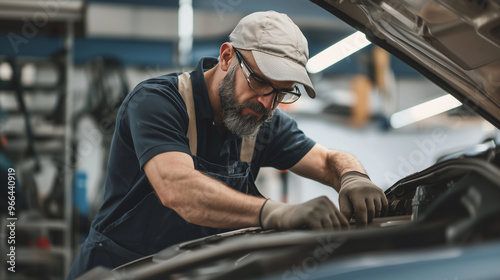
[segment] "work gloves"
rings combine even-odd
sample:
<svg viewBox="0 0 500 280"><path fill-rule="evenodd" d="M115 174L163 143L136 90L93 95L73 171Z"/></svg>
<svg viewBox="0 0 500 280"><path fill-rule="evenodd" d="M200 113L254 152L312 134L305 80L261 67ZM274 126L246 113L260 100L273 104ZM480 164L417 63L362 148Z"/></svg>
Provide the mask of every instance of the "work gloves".
<svg viewBox="0 0 500 280"><path fill-rule="evenodd" d="M365 226L372 221L373 218L383 216L386 214L388 206L388 202L384 193L380 188L373 184L367 175L356 171L350 171L343 174L340 180L341 186L339 193L339 204L340 210L345 217L349 220L354 217L357 226Z"/></svg>
<svg viewBox="0 0 500 280"><path fill-rule="evenodd" d="M261 209L260 216L260 224L263 229L276 229L280 230L295 229L306 229L329 230L339 229L342 227L349 227L348 221L330 200L326 196L322 196L298 205L292 205L269 200L265 202Z"/></svg>

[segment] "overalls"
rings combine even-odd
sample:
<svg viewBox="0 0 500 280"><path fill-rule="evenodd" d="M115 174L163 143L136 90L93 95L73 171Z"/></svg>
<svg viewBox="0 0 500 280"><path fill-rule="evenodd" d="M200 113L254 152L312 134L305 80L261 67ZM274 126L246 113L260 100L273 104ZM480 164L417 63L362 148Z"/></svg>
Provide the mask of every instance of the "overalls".
<svg viewBox="0 0 500 280"><path fill-rule="evenodd" d="M82 246L74 262L67 279L73 279L96 266L102 266L114 268L123 264L156 252L165 248L159 248L156 241L167 238L174 240L187 241L231 230L232 229L219 229L195 225L184 220L173 210L162 205L153 190L141 200L142 201L114 222L107 226L102 233L92 228L87 239ZM189 120L188 131L187 135L194 163L195 169L211 177L240 192L257 196L261 196L254 183L254 178L251 178L250 166L253 155L256 137L242 139L240 159L227 167L208 162L196 156L197 148L197 135L195 109L190 74L186 72L179 76L179 91L186 104ZM131 240L136 242L124 242L123 238Z"/></svg>

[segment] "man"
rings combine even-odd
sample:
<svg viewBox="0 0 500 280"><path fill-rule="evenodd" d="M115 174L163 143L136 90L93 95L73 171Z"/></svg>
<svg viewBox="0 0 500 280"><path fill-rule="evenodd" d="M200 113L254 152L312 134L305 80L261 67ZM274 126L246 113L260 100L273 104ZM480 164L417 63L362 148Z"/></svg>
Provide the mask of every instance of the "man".
<svg viewBox="0 0 500 280"><path fill-rule="evenodd" d="M307 138L292 119L277 109L278 103L292 103L302 95L296 84L302 84L311 98L315 98L315 91L305 69L308 56L307 41L298 28L286 15L270 11L252 14L242 19L230 35L230 42L221 45L219 59L203 58L191 73L165 75L142 82L126 98L120 109L110 154L104 202L93 223L90 233L74 263L69 278L79 275L97 265L115 267L140 257L155 253L173 244L233 229L256 226L278 230L307 228L321 230L332 230L347 226L352 214L358 223L365 224L386 210L387 202L383 192L370 181L360 163L351 155L336 151L329 151ZM262 165L291 171L331 186L339 192L341 213L328 198L322 197L297 205L290 205L264 199L259 193L253 181Z"/></svg>

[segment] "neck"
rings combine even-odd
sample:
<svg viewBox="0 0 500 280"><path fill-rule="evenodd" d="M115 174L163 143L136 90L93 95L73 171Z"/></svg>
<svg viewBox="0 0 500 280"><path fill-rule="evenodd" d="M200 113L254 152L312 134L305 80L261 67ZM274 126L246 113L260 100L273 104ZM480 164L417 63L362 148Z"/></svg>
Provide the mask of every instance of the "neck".
<svg viewBox="0 0 500 280"><path fill-rule="evenodd" d="M209 98L214 116L214 119L219 128L222 124L222 111L220 102L219 91L219 86L222 79L221 74L219 68L218 69L219 63L217 65L205 72L204 73L205 80L208 90Z"/></svg>

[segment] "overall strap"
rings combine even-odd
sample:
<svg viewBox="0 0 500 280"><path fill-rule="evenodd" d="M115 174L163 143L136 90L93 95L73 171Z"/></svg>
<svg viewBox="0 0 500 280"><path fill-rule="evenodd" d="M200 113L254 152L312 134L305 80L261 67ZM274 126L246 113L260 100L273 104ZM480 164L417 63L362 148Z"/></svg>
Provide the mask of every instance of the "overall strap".
<svg viewBox="0 0 500 280"><path fill-rule="evenodd" d="M256 138L255 136L249 136L251 137L246 137L242 138L242 142L240 156L240 161L251 163L253 157Z"/></svg>
<svg viewBox="0 0 500 280"><path fill-rule="evenodd" d="M185 102L189 119L188 129L187 136L189 140L190 150L192 155L196 157L197 149L197 135L196 120L194 100L190 75L187 71L178 76L178 86L179 92L184 101Z"/></svg>
<svg viewBox="0 0 500 280"><path fill-rule="evenodd" d="M187 111L189 118L189 122L187 136L189 140L190 150L192 155L196 157L197 147L197 139L196 120L194 100L192 87L190 75L187 71L178 76L178 86L179 92L184 101L186 105ZM254 135L249 137L243 137L240 154L240 161L251 163L253 157L256 138Z"/></svg>

